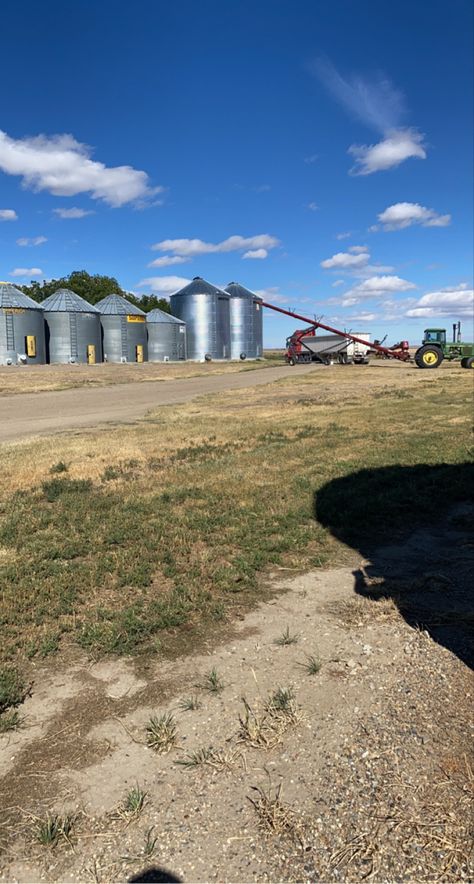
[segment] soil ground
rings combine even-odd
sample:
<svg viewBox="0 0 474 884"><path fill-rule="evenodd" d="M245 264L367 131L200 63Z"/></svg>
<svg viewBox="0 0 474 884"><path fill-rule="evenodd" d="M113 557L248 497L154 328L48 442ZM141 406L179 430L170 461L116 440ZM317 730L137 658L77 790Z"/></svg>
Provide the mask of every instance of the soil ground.
<svg viewBox="0 0 474 884"><path fill-rule="evenodd" d="M185 881L333 881L470 880L471 808L474 785L469 730L474 684L468 669L425 630L408 625L386 587L377 599L356 594L353 569L343 568L291 577L270 576L277 596L241 620L221 644L167 663L160 659L91 661L79 656L67 669L38 671L32 696L24 703L25 728L2 741L2 803L7 819L3 834L2 881L128 881L151 866ZM399 584L401 568L412 592L424 581L446 581L454 567L463 593L468 593L473 573L472 545L467 535L452 528L452 515L430 531L413 534L404 545L378 550L377 567L391 586ZM159 755L146 745L146 725L152 715L173 714L178 736L169 753ZM37 821L50 812L75 815L70 836L47 850L36 841ZM279 687L293 691L289 714L258 728L266 702ZM147 793L142 811L135 815L122 812L126 793L138 784ZM205 676L214 667L224 687L214 694L203 687ZM313 654L321 663L320 671L310 675L303 666ZM192 764L194 753L213 748L202 764ZM181 703L194 696L200 707L184 712ZM354 565L366 573L371 563L354 558ZM286 630L292 641L286 645L277 643ZM459 554L452 556L452 540L457 540ZM250 710L250 727L245 731L246 709Z"/></svg>

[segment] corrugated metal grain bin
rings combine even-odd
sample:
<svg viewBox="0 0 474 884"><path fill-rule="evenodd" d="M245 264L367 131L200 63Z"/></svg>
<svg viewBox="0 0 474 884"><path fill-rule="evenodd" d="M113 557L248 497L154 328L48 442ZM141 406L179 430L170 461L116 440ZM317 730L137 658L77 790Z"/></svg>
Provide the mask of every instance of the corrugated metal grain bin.
<svg viewBox="0 0 474 884"><path fill-rule="evenodd" d="M186 324L181 320L157 308L148 313L146 317L148 336L148 359L153 362L186 360Z"/></svg>
<svg viewBox="0 0 474 884"><path fill-rule="evenodd" d="M263 346L262 299L255 294L238 283L232 282L224 289L230 296L230 325L231 347L231 359L255 359L262 356Z"/></svg>
<svg viewBox="0 0 474 884"><path fill-rule="evenodd" d="M0 282L0 364L6 365L17 364L44 364L46 360L45 337L45 328L42 307L15 287L10 282Z"/></svg>
<svg viewBox="0 0 474 884"><path fill-rule="evenodd" d="M171 296L170 303L173 314L186 323L187 349L188 359L199 361L210 359L226 360L230 358L230 322L229 307L230 295L199 277L195 277L189 284Z"/></svg>
<svg viewBox="0 0 474 884"><path fill-rule="evenodd" d="M96 308L76 293L67 289L59 289L42 302L46 329L46 343L48 362L53 363L83 363L94 364L102 361L102 352L100 314Z"/></svg>
<svg viewBox="0 0 474 884"><path fill-rule="evenodd" d="M100 313L104 361L111 362L142 362L148 360L148 350L146 320L146 313L118 294L110 294L95 305Z"/></svg>

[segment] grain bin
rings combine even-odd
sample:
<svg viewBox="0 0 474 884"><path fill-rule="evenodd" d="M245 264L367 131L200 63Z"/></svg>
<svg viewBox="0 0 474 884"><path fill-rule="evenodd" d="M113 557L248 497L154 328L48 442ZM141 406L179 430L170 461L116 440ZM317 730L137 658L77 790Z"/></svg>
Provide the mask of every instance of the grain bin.
<svg viewBox="0 0 474 884"><path fill-rule="evenodd" d="M255 359L262 356L263 351L262 306L262 299L252 292L236 282L232 282L224 289L230 296L230 324L231 346L231 359Z"/></svg>
<svg viewBox="0 0 474 884"><path fill-rule="evenodd" d="M0 282L0 364L6 365L17 364L44 364L46 360L45 333L43 311L41 306L8 282Z"/></svg>
<svg viewBox="0 0 474 884"><path fill-rule="evenodd" d="M189 284L171 296L170 303L173 314L186 323L187 348L188 359L199 361L211 359L230 359L230 322L229 307L230 295L199 277L195 277Z"/></svg>
<svg viewBox="0 0 474 884"><path fill-rule="evenodd" d="M46 344L48 363L83 363L94 364L102 361L102 351L100 317L98 310L83 298L70 290L62 288L51 295L42 302L46 329Z"/></svg>
<svg viewBox="0 0 474 884"><path fill-rule="evenodd" d="M146 321L146 315L142 310L118 294L110 294L95 305L100 313L100 319L102 330L102 338L104 361L120 363L133 362L142 362L148 360L148 351Z"/></svg>
<svg viewBox="0 0 474 884"><path fill-rule="evenodd" d="M157 308L148 313L146 317L148 337L148 360L154 362L186 360L186 324L181 320Z"/></svg>

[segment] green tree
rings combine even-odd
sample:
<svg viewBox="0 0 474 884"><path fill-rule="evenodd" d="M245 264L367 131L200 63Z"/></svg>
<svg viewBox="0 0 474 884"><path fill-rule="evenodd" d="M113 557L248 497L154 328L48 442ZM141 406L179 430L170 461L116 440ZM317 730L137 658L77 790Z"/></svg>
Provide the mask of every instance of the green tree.
<svg viewBox="0 0 474 884"><path fill-rule="evenodd" d="M169 303L163 298L158 298L154 295L145 295L139 297L127 292L121 287L116 278L99 274L91 275L84 270L72 271L69 276L42 282L34 281L28 286L20 286L21 290L35 301L40 302L60 288L70 289L93 305L109 294L119 294L146 312L148 312L156 307L166 312L170 312Z"/></svg>

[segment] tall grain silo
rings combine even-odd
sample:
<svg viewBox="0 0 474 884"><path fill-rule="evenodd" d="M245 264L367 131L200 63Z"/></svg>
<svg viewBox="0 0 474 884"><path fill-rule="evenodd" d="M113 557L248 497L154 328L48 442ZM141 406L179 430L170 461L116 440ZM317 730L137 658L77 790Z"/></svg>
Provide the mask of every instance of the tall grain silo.
<svg viewBox="0 0 474 884"><path fill-rule="evenodd" d="M19 364L44 364L46 360L45 337L45 330L42 306L8 282L0 282L0 364L6 365Z"/></svg>
<svg viewBox="0 0 474 884"><path fill-rule="evenodd" d="M100 317L99 311L91 304L71 290L65 289L59 289L42 302L46 329L46 343L48 362L53 363L81 363L94 364L102 361L102 351Z"/></svg>
<svg viewBox="0 0 474 884"><path fill-rule="evenodd" d="M230 358L230 322L229 305L230 297L227 293L204 280L200 277L195 277L190 283L171 296L170 303L173 314L186 323L186 330L188 359L199 361L212 359L225 360Z"/></svg>
<svg viewBox="0 0 474 884"><path fill-rule="evenodd" d="M252 292L236 282L232 282L224 289L230 296L230 324L231 346L231 359L255 359L261 357L263 353L263 342L262 299Z"/></svg>
<svg viewBox="0 0 474 884"><path fill-rule="evenodd" d="M146 313L118 294L110 294L95 305L100 313L100 319L102 330L102 338L104 361L120 363L148 361L148 350L146 320Z"/></svg>
<svg viewBox="0 0 474 884"><path fill-rule="evenodd" d="M186 360L187 353L186 348L186 324L181 320L157 308L149 312L146 317L148 336L148 358L151 362L174 361Z"/></svg>

